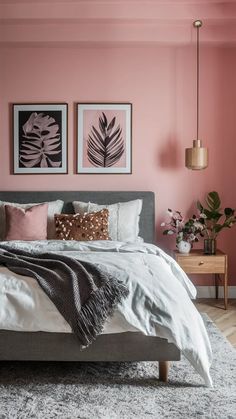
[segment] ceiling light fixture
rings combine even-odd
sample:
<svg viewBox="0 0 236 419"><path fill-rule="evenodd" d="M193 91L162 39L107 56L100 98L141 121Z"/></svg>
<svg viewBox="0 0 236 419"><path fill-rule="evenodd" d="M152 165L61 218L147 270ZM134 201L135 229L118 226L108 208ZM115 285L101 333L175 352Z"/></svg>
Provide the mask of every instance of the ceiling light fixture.
<svg viewBox="0 0 236 419"><path fill-rule="evenodd" d="M202 25L202 20L197 20L192 24L197 30L197 133L196 138L193 142L193 147L185 149L185 166L189 169L196 170L200 170L205 169L208 165L208 149L202 146L202 142L199 138L199 30Z"/></svg>

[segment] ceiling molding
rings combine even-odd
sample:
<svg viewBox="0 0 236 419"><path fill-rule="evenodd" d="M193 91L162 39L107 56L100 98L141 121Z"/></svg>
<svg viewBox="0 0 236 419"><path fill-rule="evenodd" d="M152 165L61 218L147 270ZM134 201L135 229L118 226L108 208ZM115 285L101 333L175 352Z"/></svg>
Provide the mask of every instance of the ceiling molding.
<svg viewBox="0 0 236 419"><path fill-rule="evenodd" d="M211 5L216 4L223 4L221 5L230 4L234 4L236 0L0 0L0 4L20 4L29 3L33 4L42 3L40 4L47 3L51 3L55 4L60 3L68 3L66 4L75 3L93 3L94 5L98 5L101 3L116 3L120 4L125 3L132 3L130 4L139 3L145 3L147 6L151 3L178 4L197 4L195 5L207 4Z"/></svg>
<svg viewBox="0 0 236 419"><path fill-rule="evenodd" d="M236 2L211 0L168 0L162 1L154 0L44 0L0 0L0 45L20 44L27 45L27 43L44 44L82 44L86 43L117 44L188 44L195 41L195 30L191 23L198 18L202 19L204 24L201 30L201 42L213 44L236 44Z"/></svg>
<svg viewBox="0 0 236 419"><path fill-rule="evenodd" d="M75 24L69 24L57 25L45 24L42 31L42 25L7 25L0 27L0 45L14 43L12 44L26 43L44 44L51 43L60 45L61 44L91 43L112 44L149 44L168 45L189 44L197 42L194 30L190 25L177 25L173 31L173 26L166 25L134 24L132 25L123 23L118 25L110 24L84 23L79 25ZM231 25L226 28L210 26L201 33L201 42L208 44L231 44L236 43L236 25Z"/></svg>
<svg viewBox="0 0 236 419"><path fill-rule="evenodd" d="M23 20L33 20L35 19L45 21L52 19L63 19L67 20L72 19L98 19L117 20L128 19L133 20L146 19L163 21L168 20L190 20L199 18L204 19L213 19L224 20L236 18L236 3L210 3L206 0L204 3L176 2L163 2L143 0L136 0L123 2L117 1L83 1L69 2L65 1L57 2L56 8L54 2L47 3L39 1L36 3L8 3L0 3L0 13L1 21L8 20L15 22Z"/></svg>

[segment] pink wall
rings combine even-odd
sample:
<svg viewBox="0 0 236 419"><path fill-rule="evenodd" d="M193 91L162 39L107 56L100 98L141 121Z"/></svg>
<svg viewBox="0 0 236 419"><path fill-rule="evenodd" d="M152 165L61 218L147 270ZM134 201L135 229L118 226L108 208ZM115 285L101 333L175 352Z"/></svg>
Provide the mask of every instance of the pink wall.
<svg viewBox="0 0 236 419"><path fill-rule="evenodd" d="M236 196L234 185L236 178L235 170L236 96L236 49L232 47L203 47L201 59L201 113L200 134L204 142L210 149L210 167L203 172L191 172L184 168L184 148L190 145L195 136L195 52L193 46L166 47L156 46L127 46L121 47L93 47L71 46L67 48L51 47L0 47L0 90L1 94L0 137L1 142L0 163L1 170L0 190L153 190L156 195L156 216L158 235L158 242L165 246L173 246L173 241L162 238L159 227L168 206L190 215L196 199L203 198L206 192L216 189L222 196L224 204L236 207ZM10 103L19 102L69 102L69 175L10 175L10 149L11 133L9 119ZM76 134L74 105L75 101L129 101L133 103L133 175L75 175L75 142ZM221 248L229 253L230 260L230 282L236 285L236 260L235 255L236 229L224 233L219 241Z"/></svg>

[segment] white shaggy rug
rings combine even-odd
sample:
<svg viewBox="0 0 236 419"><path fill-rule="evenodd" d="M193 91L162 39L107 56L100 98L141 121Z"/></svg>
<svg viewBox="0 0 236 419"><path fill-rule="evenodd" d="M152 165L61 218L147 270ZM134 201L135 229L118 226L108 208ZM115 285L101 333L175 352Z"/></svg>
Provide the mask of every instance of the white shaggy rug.
<svg viewBox="0 0 236 419"><path fill-rule="evenodd" d="M0 419L51 419L55 418L64 419L135 419L157 418L180 419L199 418L236 419L236 352L205 314L204 319L211 340L214 356L211 372L214 383L214 388L206 388L202 383L201 379L185 359L172 364L168 384L162 384L157 380L158 374L158 364L154 362L128 363L45 363L34 362L28 363L0 363Z"/></svg>

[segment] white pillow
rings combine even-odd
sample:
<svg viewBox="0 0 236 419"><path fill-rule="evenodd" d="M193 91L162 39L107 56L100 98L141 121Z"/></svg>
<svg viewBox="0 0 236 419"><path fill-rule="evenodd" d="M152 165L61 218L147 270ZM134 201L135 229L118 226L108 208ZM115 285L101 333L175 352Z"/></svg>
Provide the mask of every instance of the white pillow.
<svg viewBox="0 0 236 419"><path fill-rule="evenodd" d="M48 207L47 228L47 238L50 239L55 239L56 236L55 231L54 218L54 214L61 214L64 203L62 200L58 200L54 201L48 202ZM12 205L12 206L24 209L37 205L39 205L39 203L29 203L25 204L13 203L4 201L0 201L0 240L4 240L5 234L5 223L6 225L5 216L5 205Z"/></svg>
<svg viewBox="0 0 236 419"><path fill-rule="evenodd" d="M130 242L134 242L139 240L139 223L140 215L142 208L142 199L138 199L133 201L117 203L108 205L101 205L94 203L89 202L87 203L79 201L74 201L73 204L75 213L85 214L84 213L96 212L106 207L109 211L109 235L111 239L117 241Z"/></svg>

